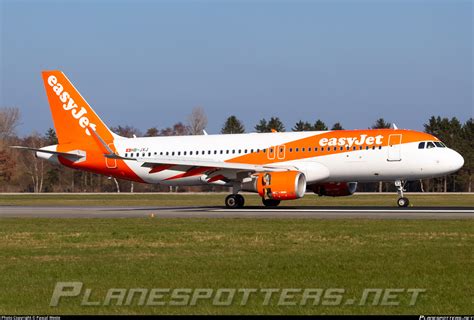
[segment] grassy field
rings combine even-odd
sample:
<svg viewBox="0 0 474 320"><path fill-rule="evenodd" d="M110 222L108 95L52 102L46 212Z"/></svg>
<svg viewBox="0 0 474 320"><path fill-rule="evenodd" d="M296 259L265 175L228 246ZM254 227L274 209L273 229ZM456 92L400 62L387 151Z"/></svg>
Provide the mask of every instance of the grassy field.
<svg viewBox="0 0 474 320"><path fill-rule="evenodd" d="M473 279L472 274L474 235L474 220L374 220L258 219L174 219L141 218L127 219L38 219L7 218L0 220L0 314L113 314L117 313L164 314L338 314L343 313L370 314L393 313L424 314L472 314L474 310L472 297ZM248 305L212 306L208 300L187 307L171 306L79 306L83 296L63 299L57 308L48 306L56 281L83 281L85 288L93 289L90 300L103 300L107 289L117 288L345 288L344 298L360 298L364 288L415 288L426 289L414 306L409 306L407 297L403 294L399 306L346 305L338 306L278 306L273 298L268 306L262 305L263 296L251 300Z"/></svg>
<svg viewBox="0 0 474 320"><path fill-rule="evenodd" d="M43 206L223 206L226 194L185 194L181 193L159 194L138 194L122 193L120 194L103 194L93 195L63 194L59 195L43 194L23 194L16 195L0 194L0 205ZM282 202L281 206L396 206L397 194L372 194L368 195L358 194L347 197L321 197L308 193L303 199ZM408 194L412 206L467 206L474 207L474 193L472 194ZM261 199L256 194L245 194L246 205L256 205L261 206Z"/></svg>

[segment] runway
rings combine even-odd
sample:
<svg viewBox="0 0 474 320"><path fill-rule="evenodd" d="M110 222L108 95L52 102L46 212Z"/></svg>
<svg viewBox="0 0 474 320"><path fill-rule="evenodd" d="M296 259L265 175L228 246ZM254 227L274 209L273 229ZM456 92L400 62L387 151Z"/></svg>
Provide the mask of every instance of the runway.
<svg viewBox="0 0 474 320"><path fill-rule="evenodd" d="M446 207L442 208L424 207L401 208L389 207L279 207L275 208L253 207L247 207L240 209L227 209L223 207L76 207L40 207L18 206L0 206L0 218L22 217L27 218L37 217L46 218L129 218L142 217L165 218L304 218L327 219L345 219L350 218L359 219L474 219L474 207Z"/></svg>

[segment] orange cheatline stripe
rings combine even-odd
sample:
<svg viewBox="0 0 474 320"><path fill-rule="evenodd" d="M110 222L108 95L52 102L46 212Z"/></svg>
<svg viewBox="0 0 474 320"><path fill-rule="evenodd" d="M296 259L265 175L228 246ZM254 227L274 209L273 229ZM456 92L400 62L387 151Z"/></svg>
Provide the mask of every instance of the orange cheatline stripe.
<svg viewBox="0 0 474 320"><path fill-rule="evenodd" d="M194 167L196 168L191 168L191 169L181 174L176 175L172 177L165 179L166 180L172 180L182 178L199 175L202 174L202 173L213 169L214 168L206 167Z"/></svg>
<svg viewBox="0 0 474 320"><path fill-rule="evenodd" d="M163 165L158 165L153 167L149 172L149 174L161 172L162 171L170 168L174 166L170 164L165 164Z"/></svg>
<svg viewBox="0 0 474 320"><path fill-rule="evenodd" d="M354 151L352 146L348 151L345 145L329 146L327 145L323 147L320 145L321 139L325 139L354 138L358 139L363 135L367 135L367 137L374 137L379 135L383 136L382 140L382 144L371 144L369 147L375 146L377 148L380 146L384 147L388 146L390 135L398 134L402 134L402 144L421 141L433 140L438 141L436 137L426 133L409 130L378 129L372 130L339 130L315 134L309 137L303 138L288 142L278 146L269 146L265 148L267 152L256 152L239 156L225 161L229 163L237 163L254 164L258 165L274 163L285 161L289 161L350 152L361 150L359 145L354 145L358 148ZM274 153L281 147L285 148L285 155L283 159L279 159L275 154L275 159L269 159L267 155L269 147ZM366 149L367 144L362 144L362 150ZM311 148L312 152L307 152L308 148ZM318 151L313 151L316 146ZM306 151L301 151L304 147ZM294 151L290 152L290 148ZM298 147L298 152L295 151Z"/></svg>

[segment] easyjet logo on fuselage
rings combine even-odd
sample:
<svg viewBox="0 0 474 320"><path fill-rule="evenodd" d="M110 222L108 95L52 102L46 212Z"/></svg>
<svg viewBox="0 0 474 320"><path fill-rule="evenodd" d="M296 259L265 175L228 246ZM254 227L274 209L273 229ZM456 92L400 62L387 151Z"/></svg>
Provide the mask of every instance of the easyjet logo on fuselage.
<svg viewBox="0 0 474 320"><path fill-rule="evenodd" d="M382 145L383 135L371 136L366 135L368 134L362 134L358 137L351 137L329 138L324 138L320 139L319 143L321 147L328 146L346 146L351 147L354 145L360 146L365 144L366 145Z"/></svg>
<svg viewBox="0 0 474 320"><path fill-rule="evenodd" d="M76 119L81 127L85 129L85 133L90 136L90 133L88 127L90 127L94 130L96 130L96 124L90 122L89 118L86 116L87 110L83 107L78 107L74 100L66 90L65 92L63 87L57 80L55 76L52 75L48 77L48 83L59 98L63 105L63 109L71 112L72 116Z"/></svg>

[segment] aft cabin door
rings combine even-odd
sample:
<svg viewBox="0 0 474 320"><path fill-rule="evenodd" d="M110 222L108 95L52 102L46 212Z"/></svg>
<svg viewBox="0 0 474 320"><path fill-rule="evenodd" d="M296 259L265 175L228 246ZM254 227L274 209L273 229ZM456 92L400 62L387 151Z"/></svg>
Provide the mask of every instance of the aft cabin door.
<svg viewBox="0 0 474 320"><path fill-rule="evenodd" d="M105 158L106 166L109 169L113 169L117 168L117 160L115 159ZM113 149L113 143L108 144L109 148Z"/></svg>
<svg viewBox="0 0 474 320"><path fill-rule="evenodd" d="M388 155L387 160L390 161L400 161L401 159L401 145L402 135L400 134L393 134L389 136L388 149Z"/></svg>

